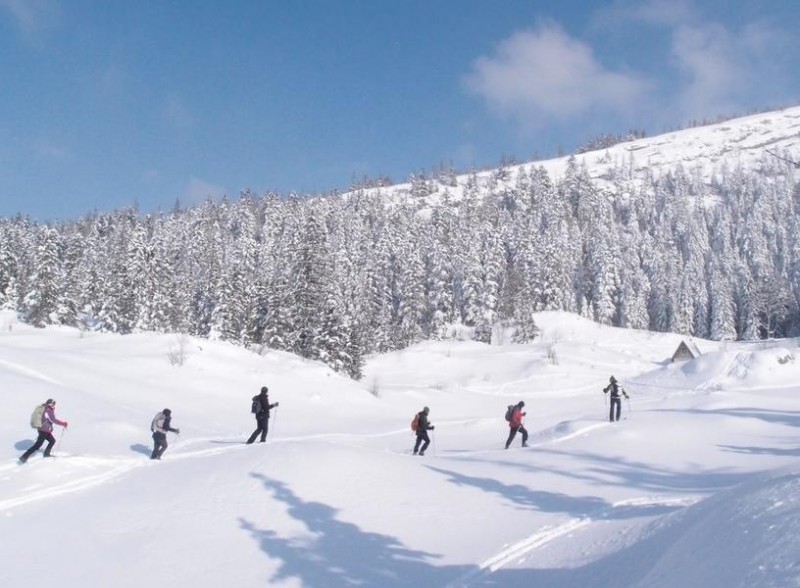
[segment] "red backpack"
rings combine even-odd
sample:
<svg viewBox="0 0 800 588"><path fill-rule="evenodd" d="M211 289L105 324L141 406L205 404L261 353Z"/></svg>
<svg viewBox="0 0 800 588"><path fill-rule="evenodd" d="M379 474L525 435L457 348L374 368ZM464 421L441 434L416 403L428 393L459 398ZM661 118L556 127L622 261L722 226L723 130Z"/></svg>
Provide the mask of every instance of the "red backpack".
<svg viewBox="0 0 800 588"><path fill-rule="evenodd" d="M418 430L419 426L419 419L420 415L421 414L417 413L412 420L411 425L411 430L415 432Z"/></svg>

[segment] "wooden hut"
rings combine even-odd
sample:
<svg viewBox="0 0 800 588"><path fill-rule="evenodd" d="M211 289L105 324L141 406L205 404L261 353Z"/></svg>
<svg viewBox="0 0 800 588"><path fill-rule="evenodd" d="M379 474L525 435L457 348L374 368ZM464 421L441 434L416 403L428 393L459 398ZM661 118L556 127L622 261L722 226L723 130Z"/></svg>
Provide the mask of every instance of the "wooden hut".
<svg viewBox="0 0 800 588"><path fill-rule="evenodd" d="M672 362L681 361L686 361L694 359L700 356L701 352L695 343L691 342L681 341L678 347L672 357Z"/></svg>

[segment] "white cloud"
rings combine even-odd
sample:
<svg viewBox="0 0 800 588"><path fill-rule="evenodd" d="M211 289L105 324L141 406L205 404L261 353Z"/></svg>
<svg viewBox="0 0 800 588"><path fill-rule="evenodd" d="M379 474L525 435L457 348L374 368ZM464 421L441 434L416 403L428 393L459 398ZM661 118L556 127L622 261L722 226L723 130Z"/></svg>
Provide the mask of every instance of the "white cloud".
<svg viewBox="0 0 800 588"><path fill-rule="evenodd" d="M17 26L24 34L34 34L56 26L60 18L60 4L55 0L0 0L0 9L10 15Z"/></svg>
<svg viewBox="0 0 800 588"><path fill-rule="evenodd" d="M752 21L738 28L725 23L725 14L716 13L713 20L704 19L702 5L694 0L615 0L609 6L598 11L592 19L594 26L610 30L614 35L626 37L666 33L669 39L669 54L663 56L663 65L656 65L661 86L659 111L662 118L680 122L693 118L704 118L742 113L753 107L773 106L792 95L790 81L795 78L790 73L796 66L797 43L788 31L781 30L782 22L768 23L769 13L765 13L764 20ZM642 32L641 26L651 27Z"/></svg>
<svg viewBox="0 0 800 588"><path fill-rule="evenodd" d="M710 25L701 27L680 27L674 31L672 47L673 62L686 79L680 90L680 102L686 114L701 116L718 113L718 109L724 110L732 106L732 101L742 80L743 66L737 59L735 44L731 35L721 25Z"/></svg>
<svg viewBox="0 0 800 588"><path fill-rule="evenodd" d="M204 201L208 198L219 198L227 192L224 188L207 182L198 178L192 177L189 181L182 199L189 203L199 203Z"/></svg>
<svg viewBox="0 0 800 588"><path fill-rule="evenodd" d="M636 74L608 70L598 61L588 45L571 37L556 25L546 25L533 30L518 32L498 45L496 53L491 57L482 56L474 62L472 71L465 79L468 88L485 99L489 107L501 114L515 118L524 124L536 126L552 119L570 119L594 109L624 111L641 99L648 87L648 83Z"/></svg>
<svg viewBox="0 0 800 588"><path fill-rule="evenodd" d="M724 114L734 114L752 104L776 95L771 88L777 84L782 61L779 57L788 44L785 35L764 23L752 23L738 31L733 31L720 24L711 24L677 27L673 32L671 53L673 63L683 77L679 88L678 101L685 116L697 117Z"/></svg>

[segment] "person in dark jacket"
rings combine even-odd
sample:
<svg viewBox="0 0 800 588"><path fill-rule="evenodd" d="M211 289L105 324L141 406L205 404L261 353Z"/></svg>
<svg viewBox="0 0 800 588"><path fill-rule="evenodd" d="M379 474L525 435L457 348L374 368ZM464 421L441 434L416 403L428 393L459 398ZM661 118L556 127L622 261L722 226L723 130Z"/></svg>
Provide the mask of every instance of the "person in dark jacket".
<svg viewBox="0 0 800 588"><path fill-rule="evenodd" d="M623 395L626 399L630 399L628 395L622 387L618 383L614 376L612 375L609 383L603 390L604 393L610 393L610 400L609 421L614 422L620 420L621 408L621 399L620 395Z"/></svg>
<svg viewBox="0 0 800 588"><path fill-rule="evenodd" d="M430 410L426 405L418 415L418 421L416 433L416 442L413 450L413 454L423 456L430 443L430 439L427 432L429 430L434 430L434 426L430 424L428 417Z"/></svg>
<svg viewBox="0 0 800 588"><path fill-rule="evenodd" d="M173 432L180 435L180 430L171 426L171 410L167 408L156 414L151 424L151 428L154 444L154 448L150 459L159 460L168 447L167 438L167 432Z"/></svg>
<svg viewBox="0 0 800 588"><path fill-rule="evenodd" d="M524 401L520 401L514 408L508 424L510 429L508 437L505 446L507 450L518 432L522 433L522 447L527 447L528 432L522 424L522 420L526 413L521 410L525 405Z"/></svg>
<svg viewBox="0 0 800 588"><path fill-rule="evenodd" d="M51 450L56 441L53 432L54 425L59 425L66 429L68 426L68 422L57 419L54 413L56 401L52 399L47 399L43 406L41 421L41 426L37 428L38 435L35 443L19 457L20 463L25 463L33 453L35 453L46 441L47 445L43 453L44 457L51 457Z"/></svg>
<svg viewBox="0 0 800 588"><path fill-rule="evenodd" d="M271 409L278 407L279 403L270 404L268 396L268 388L264 385L260 391L259 395L253 397L253 401L258 403L258 408L255 415L257 427L248 439L247 444L252 444L260 434L261 435L260 442L265 443L268 432L270 413Z"/></svg>

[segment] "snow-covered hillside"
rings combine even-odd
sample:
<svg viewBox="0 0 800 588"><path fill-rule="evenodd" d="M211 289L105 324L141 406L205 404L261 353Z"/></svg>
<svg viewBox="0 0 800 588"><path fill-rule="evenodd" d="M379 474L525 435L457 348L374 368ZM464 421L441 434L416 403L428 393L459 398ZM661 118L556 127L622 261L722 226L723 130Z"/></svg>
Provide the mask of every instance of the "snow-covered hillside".
<svg viewBox="0 0 800 588"><path fill-rule="evenodd" d="M609 148L573 155L577 164L586 167L590 177L601 187L610 180L615 170L622 170L632 178L643 178L647 173L657 178L681 165L686 169L698 173L709 184L724 169L732 170L739 166L746 170L760 170L766 166L772 167L792 165L778 158L785 158L792 162L800 162L800 106L732 119L721 123L695 127L618 144ZM571 156L557 158L507 167L506 181L512 183L520 169L532 166L544 168L553 180L562 179ZM456 184L432 182L432 199L446 193L456 200L462 196L464 188L472 179L470 173L452 178ZM405 194L412 190L412 184L406 183L392 186L371 189L384 195ZM497 169L476 174L478 181L485 183L497 174Z"/></svg>
<svg viewBox="0 0 800 588"><path fill-rule="evenodd" d="M800 410L800 363L795 340L742 344L695 341L705 354L689 363L670 363L679 336L603 327L564 312L537 315L541 337L533 344L488 346L471 341L429 342L369 360L359 384L287 353L269 352L261 356L221 342L187 339L185 365L172 366L168 355L179 344L175 336L91 334L65 328L33 329L4 312L0 319L0 586L22 588L45 578L64 588L87 586L199 588L275 586L288 587L521 587L710 588L800 586ZM58 399L57 416L69 421L51 461L34 455L26 466L15 462L34 437L27 421L34 406L49 397ZM267 445L243 445L253 426L249 398L266 384L278 406ZM160 463L149 460L151 417L164 406L173 409L173 425L180 429ZM530 448L505 450L505 405L525 400ZM411 457L410 419L423 405L430 407L434 442L425 457ZM631 395L619 423L609 424L602 390L613 373Z"/></svg>

